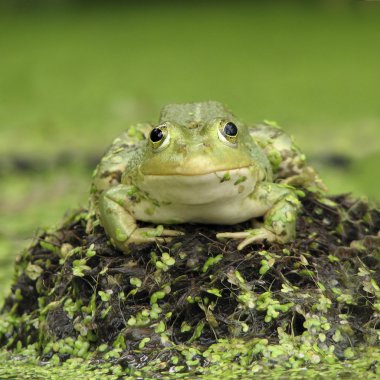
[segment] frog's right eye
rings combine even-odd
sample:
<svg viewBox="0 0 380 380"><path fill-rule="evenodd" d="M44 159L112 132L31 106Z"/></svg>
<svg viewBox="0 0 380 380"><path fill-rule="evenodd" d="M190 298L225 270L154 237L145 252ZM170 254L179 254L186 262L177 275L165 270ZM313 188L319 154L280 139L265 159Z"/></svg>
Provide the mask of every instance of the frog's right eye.
<svg viewBox="0 0 380 380"><path fill-rule="evenodd" d="M164 136L162 130L159 128L155 128L151 131L150 136L150 138L153 143L156 143L163 139Z"/></svg>
<svg viewBox="0 0 380 380"><path fill-rule="evenodd" d="M169 142L169 134L166 125L160 125L160 126L153 128L150 133L150 143L152 147L156 150L160 150L167 146Z"/></svg>

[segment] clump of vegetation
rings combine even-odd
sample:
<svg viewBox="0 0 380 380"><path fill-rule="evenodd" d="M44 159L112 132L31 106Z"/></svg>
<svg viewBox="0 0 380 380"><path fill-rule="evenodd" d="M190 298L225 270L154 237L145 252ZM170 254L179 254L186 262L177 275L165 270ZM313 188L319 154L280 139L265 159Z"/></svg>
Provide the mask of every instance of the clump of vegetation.
<svg viewBox="0 0 380 380"><path fill-rule="evenodd" d="M73 213L58 230L46 232L18 258L12 294L7 298L0 319L0 343L13 352L25 355L32 353L42 361L69 362L77 358L87 359L99 366L111 363L116 370L128 374L146 372L177 373L192 370L199 374L212 370L221 373L232 369L235 374L247 369L256 373L269 368L299 368L307 364L338 364L341 359L354 360L364 348L379 345L380 338L380 211L363 201L346 196L326 197L320 194L300 191L303 208L298 221L296 241L283 245L266 243L253 245L239 252L234 241L218 242L214 235L225 227L189 225L179 227L187 234L164 245L153 244L137 247L127 256L112 247L100 226L90 236L85 232L88 215L85 210ZM249 225L237 225L236 230L247 229Z"/></svg>

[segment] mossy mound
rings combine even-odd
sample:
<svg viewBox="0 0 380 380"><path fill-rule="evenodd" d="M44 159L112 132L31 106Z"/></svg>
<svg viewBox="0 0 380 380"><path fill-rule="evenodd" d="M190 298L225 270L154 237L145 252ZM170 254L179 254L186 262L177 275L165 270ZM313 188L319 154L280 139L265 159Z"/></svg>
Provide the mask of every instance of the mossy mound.
<svg viewBox="0 0 380 380"><path fill-rule="evenodd" d="M199 373L216 364L224 371L223 366L241 366L256 371L269 366L298 367L306 363L335 362L341 359L355 357L355 348L379 345L380 338L380 211L369 206L367 202L343 195L330 198L306 191L301 198L303 206L298 222L296 241L287 245L257 244L238 252L234 241L219 242L214 238L217 232L226 230L225 226L184 225L179 227L187 234L166 244L137 247L127 257L110 245L101 227L97 227L94 234L86 235L87 211L78 211L71 215L59 230L43 233L35 243L18 258L12 294L7 298L0 317L0 343L9 349L21 352L27 347L43 360L64 361L73 356L90 359L97 363L110 361L129 370L139 368L176 372L195 367ZM237 230L249 228L247 224L233 226Z"/></svg>

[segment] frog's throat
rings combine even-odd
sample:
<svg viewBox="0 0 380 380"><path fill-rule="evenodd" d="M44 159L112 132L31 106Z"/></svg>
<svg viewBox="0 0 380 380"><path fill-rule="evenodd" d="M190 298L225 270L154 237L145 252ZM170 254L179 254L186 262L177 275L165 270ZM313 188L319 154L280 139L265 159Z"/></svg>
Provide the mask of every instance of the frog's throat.
<svg viewBox="0 0 380 380"><path fill-rule="evenodd" d="M144 175L141 182L137 186L148 194L153 198L165 202L187 204L205 204L214 202L223 201L234 198L246 197L254 190L257 182L263 179L258 177L258 173L250 166L200 174L190 175L175 174L171 175Z"/></svg>

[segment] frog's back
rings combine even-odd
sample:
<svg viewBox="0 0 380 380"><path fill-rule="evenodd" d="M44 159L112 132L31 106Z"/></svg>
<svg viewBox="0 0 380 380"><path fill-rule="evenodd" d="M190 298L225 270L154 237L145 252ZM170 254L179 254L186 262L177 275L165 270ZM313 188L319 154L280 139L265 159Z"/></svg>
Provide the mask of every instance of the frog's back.
<svg viewBox="0 0 380 380"><path fill-rule="evenodd" d="M314 169L306 163L305 155L294 142L291 136L274 122L266 122L249 127L249 133L252 138L264 152L268 159L272 168L274 180L276 182L307 187L316 187L325 191L326 187Z"/></svg>

